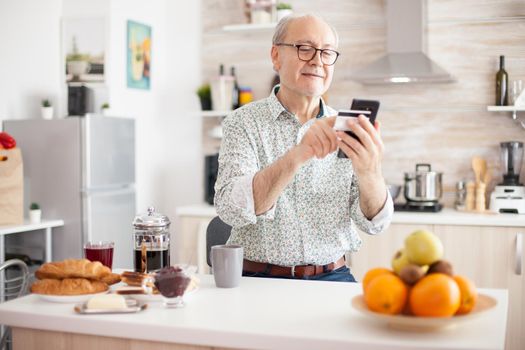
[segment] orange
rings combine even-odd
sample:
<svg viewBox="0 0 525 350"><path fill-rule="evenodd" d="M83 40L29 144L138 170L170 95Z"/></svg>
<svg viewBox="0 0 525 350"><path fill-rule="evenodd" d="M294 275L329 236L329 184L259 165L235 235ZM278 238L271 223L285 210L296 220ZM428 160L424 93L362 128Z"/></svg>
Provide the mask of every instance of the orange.
<svg viewBox="0 0 525 350"><path fill-rule="evenodd" d="M403 309L407 300L407 287L400 278L393 274L382 274L371 280L367 286L364 294L365 302L368 308L373 311L386 314L399 314Z"/></svg>
<svg viewBox="0 0 525 350"><path fill-rule="evenodd" d="M452 277L442 273L433 273L422 278L412 287L409 299L410 307L413 314L417 316L434 317L444 317L453 316L459 308L461 300L461 294L458 285Z"/></svg>
<svg viewBox="0 0 525 350"><path fill-rule="evenodd" d="M466 314L470 312L474 307L477 301L478 295L475 284L467 278L459 275L456 275L453 277L456 282L460 290L461 297L460 306L456 313L457 314Z"/></svg>
<svg viewBox="0 0 525 350"><path fill-rule="evenodd" d="M365 275L362 282L363 292L364 292L368 284L376 277L380 275L387 274L392 274L394 273L390 270L386 268L377 267L377 268L370 269Z"/></svg>

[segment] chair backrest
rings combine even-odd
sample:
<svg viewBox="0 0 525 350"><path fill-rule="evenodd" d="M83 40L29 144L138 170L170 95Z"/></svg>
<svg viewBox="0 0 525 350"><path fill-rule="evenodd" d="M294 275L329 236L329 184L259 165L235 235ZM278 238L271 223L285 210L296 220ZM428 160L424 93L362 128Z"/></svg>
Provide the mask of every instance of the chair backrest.
<svg viewBox="0 0 525 350"><path fill-rule="evenodd" d="M208 225L206 232L206 255L207 263L211 268L211 259L210 255L211 247L215 245L221 245L226 243L230 236L232 227L225 223L217 216L212 219Z"/></svg>
<svg viewBox="0 0 525 350"><path fill-rule="evenodd" d="M19 259L10 259L0 265L0 303L14 299L23 295L26 294L29 277L29 270L25 262ZM11 349L11 328L6 326L1 326L0 331L0 349Z"/></svg>
<svg viewBox="0 0 525 350"><path fill-rule="evenodd" d="M14 299L22 295L26 292L29 278L29 270L26 264L22 260L16 259L11 259L0 265L0 302Z"/></svg>

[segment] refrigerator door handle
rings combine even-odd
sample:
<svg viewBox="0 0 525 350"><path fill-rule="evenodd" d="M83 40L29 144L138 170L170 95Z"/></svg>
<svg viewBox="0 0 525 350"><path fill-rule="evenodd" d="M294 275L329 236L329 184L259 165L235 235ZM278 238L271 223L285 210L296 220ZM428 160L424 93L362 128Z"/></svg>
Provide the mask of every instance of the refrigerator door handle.
<svg viewBox="0 0 525 350"><path fill-rule="evenodd" d="M516 275L521 275L522 273L523 250L523 233L517 233L516 236L516 244L515 265L515 271Z"/></svg>
<svg viewBox="0 0 525 350"><path fill-rule="evenodd" d="M120 187L115 186L109 187L87 188L82 189L82 193L83 197L96 196L112 195L125 194L132 193L136 191L134 185L126 185L124 186L118 186Z"/></svg>

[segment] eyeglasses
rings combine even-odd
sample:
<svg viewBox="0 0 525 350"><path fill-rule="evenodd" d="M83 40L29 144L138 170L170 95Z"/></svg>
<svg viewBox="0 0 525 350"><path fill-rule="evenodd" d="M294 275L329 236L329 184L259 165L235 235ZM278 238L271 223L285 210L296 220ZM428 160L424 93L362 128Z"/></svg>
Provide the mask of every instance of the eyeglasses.
<svg viewBox="0 0 525 350"><path fill-rule="evenodd" d="M340 53L334 50L328 49L319 49L309 45L300 44L300 45L284 43L277 43L276 46L284 46L293 47L297 49L297 53L298 57L301 61L305 61L307 62L313 60L319 50L320 53L321 61L324 65L334 65Z"/></svg>

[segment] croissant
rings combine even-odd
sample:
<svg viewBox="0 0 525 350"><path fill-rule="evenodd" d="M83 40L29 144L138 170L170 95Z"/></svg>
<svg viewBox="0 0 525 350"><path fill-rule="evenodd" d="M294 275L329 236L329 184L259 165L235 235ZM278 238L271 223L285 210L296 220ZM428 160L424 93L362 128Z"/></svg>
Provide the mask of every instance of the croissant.
<svg viewBox="0 0 525 350"><path fill-rule="evenodd" d="M77 278L83 278L95 280L99 280L103 277L111 274L111 270L97 261L93 262L86 259L67 259L59 262L52 262L43 264L35 273L35 276L39 279L54 279Z"/></svg>
<svg viewBox="0 0 525 350"><path fill-rule="evenodd" d="M92 281L82 278L67 278L62 280L54 279L44 279L36 281L31 287L31 292L36 294L57 295L77 295L97 293L105 292L109 288L107 284L99 281Z"/></svg>
<svg viewBox="0 0 525 350"><path fill-rule="evenodd" d="M103 282L109 285L112 285L117 283L121 281L121 277L120 275L115 273L111 273L111 274L103 276L99 281Z"/></svg>

